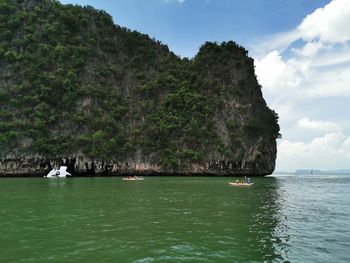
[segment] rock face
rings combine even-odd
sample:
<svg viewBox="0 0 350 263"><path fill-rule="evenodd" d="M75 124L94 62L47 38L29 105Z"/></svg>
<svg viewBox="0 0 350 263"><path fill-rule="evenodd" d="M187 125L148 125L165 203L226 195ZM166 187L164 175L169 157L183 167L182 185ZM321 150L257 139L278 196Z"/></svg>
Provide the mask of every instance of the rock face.
<svg viewBox="0 0 350 263"><path fill-rule="evenodd" d="M271 174L275 168L276 150L276 139L279 135L278 117L276 113L267 107L255 75L253 60L244 48L231 41L222 43L205 43L193 59L182 59L170 52L167 46L147 36L115 25L108 14L89 7L63 5L56 1L46 0L0 0L0 176L43 176L54 167L66 164L69 172L76 176L140 174L145 175L251 175L261 176Z"/></svg>

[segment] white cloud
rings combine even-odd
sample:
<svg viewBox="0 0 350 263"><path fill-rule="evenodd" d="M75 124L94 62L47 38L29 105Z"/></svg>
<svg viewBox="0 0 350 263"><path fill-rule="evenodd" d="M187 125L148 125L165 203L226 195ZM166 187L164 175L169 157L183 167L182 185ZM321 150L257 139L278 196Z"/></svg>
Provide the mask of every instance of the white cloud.
<svg viewBox="0 0 350 263"><path fill-rule="evenodd" d="M341 130L341 127L337 124L333 122L329 121L325 121L319 120L320 121L311 120L308 118L302 118L297 123L300 128L314 130L324 131L328 132L332 131L332 132Z"/></svg>
<svg viewBox="0 0 350 263"><path fill-rule="evenodd" d="M311 41L318 38L321 42L332 43L344 43L350 40L350 0L334 0L328 4L324 7L318 9L311 14L307 16L299 26L298 29L301 33L304 40Z"/></svg>
<svg viewBox="0 0 350 263"><path fill-rule="evenodd" d="M338 57L332 58L328 55L325 57L321 55L313 59L297 57L293 57L285 61L282 56L277 51L273 51L260 60L255 59L256 73L259 81L265 91L274 95L278 92L285 97L299 99L305 99L325 97L346 96L350 96L350 54L346 57ZM325 70L319 67L329 67Z"/></svg>
<svg viewBox="0 0 350 263"><path fill-rule="evenodd" d="M350 63L350 46L341 46L343 47L336 49L338 48L332 47L334 48L329 48L321 55L323 56L317 56L313 59L312 64L312 66L317 67L329 67Z"/></svg>
<svg viewBox="0 0 350 263"><path fill-rule="evenodd" d="M262 59L260 60L255 60L256 72L259 81L262 86L267 89L272 89L272 91L274 91L273 89L277 87L276 83L280 83L283 82L279 80L280 76L283 76L285 72L286 74L286 69L287 67L279 53L276 51L272 51L274 52L271 52ZM272 71L275 74L271 74Z"/></svg>
<svg viewBox="0 0 350 263"><path fill-rule="evenodd" d="M329 69L326 71L317 71L312 80L310 80L310 87L306 89L306 95L313 98L322 97L350 97L350 66L345 64L342 68L337 67L333 69Z"/></svg>
<svg viewBox="0 0 350 263"><path fill-rule="evenodd" d="M294 142L287 140L282 140L278 146L278 156L277 169L289 170L291 171L302 168L331 169L337 168L338 169L345 169L349 167L350 155L350 147L349 138L340 132L326 134L326 136L314 138L310 143L298 142Z"/></svg>
<svg viewBox="0 0 350 263"><path fill-rule="evenodd" d="M335 0L324 7L319 9L307 16L297 28L291 32L283 33L276 37L272 37L272 46L277 43L283 43L284 50L294 42L299 39L303 39L307 42L300 48L289 47L289 51L294 55L285 60L282 54L278 49L269 51L263 56L255 60L256 72L259 81L267 93L277 92L282 92L285 97L292 97L300 99L341 96L350 96L350 46L349 42L350 38L350 0ZM327 67L326 71L320 67Z"/></svg>
<svg viewBox="0 0 350 263"><path fill-rule="evenodd" d="M292 43L297 40L301 38L300 32L297 30L291 30L293 31L285 32L281 33L266 37L266 38L261 41L259 41L252 46L252 52L256 58L260 58L267 53L272 51L276 51L280 53L286 50L290 45Z"/></svg>
<svg viewBox="0 0 350 263"><path fill-rule="evenodd" d="M305 93L300 89L302 89L304 81L309 79L312 72L310 67L311 61L307 60L292 58L288 60L284 60L280 54L276 51L272 51L260 60L255 59L256 74L260 83L264 89L271 93L275 93L277 92L282 93L282 96L289 96L292 91L294 97L295 96L300 95L304 97L304 94L298 94L298 92Z"/></svg>
<svg viewBox="0 0 350 263"><path fill-rule="evenodd" d="M343 146L344 147L346 148L344 149L350 149L350 136L344 141ZM344 156L345 154L346 158L349 158L350 160L350 151L345 151Z"/></svg>
<svg viewBox="0 0 350 263"><path fill-rule="evenodd" d="M304 53L315 52L315 48L320 45L333 44L346 44L350 39L350 0L334 0L322 8L316 10L304 18L302 22L294 29L286 32L282 32L266 38L258 43L252 48L255 56L261 58L261 55L276 50L280 53L284 51L294 42L301 39L307 42L305 47L303 48Z"/></svg>
<svg viewBox="0 0 350 263"><path fill-rule="evenodd" d="M320 113L330 112L335 113L334 118L340 115L344 116L343 111L350 111L350 105L345 109L337 105L338 101L350 97L350 0L333 0L332 2L308 15L295 29L274 36L259 43L253 51L255 59L256 73L258 80L262 86L264 95L270 106L276 110L280 117L281 131L283 138L278 147L277 169L283 170L305 168L329 169L334 168L350 168L350 138L341 132L350 128L348 118L335 121L324 121L324 116ZM298 40L298 44L302 43L302 47L295 47L294 43ZM340 120L343 127L338 126ZM327 105L332 108L324 109ZM332 118L328 113L327 119ZM312 118L304 118L308 115ZM300 105L304 106L300 110Z"/></svg>
<svg viewBox="0 0 350 263"><path fill-rule="evenodd" d="M317 54L320 49L324 47L324 44L320 42L309 42L302 47L304 48L298 49L292 48L292 51L297 55L303 57L313 57Z"/></svg>

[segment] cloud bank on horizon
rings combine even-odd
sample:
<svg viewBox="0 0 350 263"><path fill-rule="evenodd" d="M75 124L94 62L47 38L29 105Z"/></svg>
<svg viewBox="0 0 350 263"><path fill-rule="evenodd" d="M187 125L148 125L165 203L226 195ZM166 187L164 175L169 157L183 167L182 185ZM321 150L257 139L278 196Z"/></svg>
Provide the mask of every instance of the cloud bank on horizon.
<svg viewBox="0 0 350 263"><path fill-rule="evenodd" d="M349 101L350 97L350 0L333 0L332 2L306 16L295 29L267 38L254 48L256 71L257 76L269 105L279 113L283 139L279 142L278 149L277 170L295 170L300 168L333 169L350 168L350 138L349 134L350 124L348 113L350 109Z"/></svg>

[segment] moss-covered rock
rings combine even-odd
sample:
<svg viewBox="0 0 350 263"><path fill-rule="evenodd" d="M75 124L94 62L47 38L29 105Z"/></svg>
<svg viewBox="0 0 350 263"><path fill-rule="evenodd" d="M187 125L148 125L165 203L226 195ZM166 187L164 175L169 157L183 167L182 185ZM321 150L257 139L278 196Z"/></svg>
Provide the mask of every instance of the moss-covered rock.
<svg viewBox="0 0 350 263"><path fill-rule="evenodd" d="M81 174L94 170L96 174L147 173L190 174L251 174L261 175L273 173L276 155L276 139L279 135L278 115L268 108L262 96L261 89L256 79L253 62L244 48L231 41L222 43L205 43L193 59L182 59L170 52L167 46L143 34L116 26L109 15L93 8L61 4L53 0L0 0L0 155L2 159L0 166L0 174L44 174L49 162L59 165L64 157L75 161L70 165L72 173ZM37 161L30 165L29 159Z"/></svg>

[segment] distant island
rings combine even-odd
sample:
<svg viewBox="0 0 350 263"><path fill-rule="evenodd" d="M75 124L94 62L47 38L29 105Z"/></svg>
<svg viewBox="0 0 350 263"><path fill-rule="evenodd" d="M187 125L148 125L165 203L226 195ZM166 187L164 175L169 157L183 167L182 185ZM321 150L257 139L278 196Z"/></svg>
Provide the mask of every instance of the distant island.
<svg viewBox="0 0 350 263"><path fill-rule="evenodd" d="M43 176L54 167L67 166L70 173L77 176L90 175L160 174L165 175L247 175L264 176L272 173L275 169L276 151L276 140L279 136L278 115L267 106L254 72L254 63L244 48L232 41L220 43L206 42L193 59L178 57L160 42L144 34L115 25L110 15L89 6L64 5L55 0L0 0L0 176Z"/></svg>
<svg viewBox="0 0 350 263"><path fill-rule="evenodd" d="M300 174L317 174L321 173L321 170L309 169L299 169L301 170L296 170L295 173Z"/></svg>
<svg viewBox="0 0 350 263"><path fill-rule="evenodd" d="M350 169L342 169L326 170L308 169L298 169L293 172L279 171L274 172L277 174L281 173L282 174L298 174L302 175L309 174L316 174L314 175L321 174L350 174Z"/></svg>

